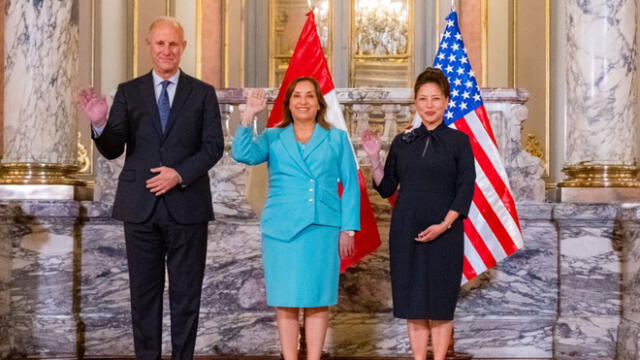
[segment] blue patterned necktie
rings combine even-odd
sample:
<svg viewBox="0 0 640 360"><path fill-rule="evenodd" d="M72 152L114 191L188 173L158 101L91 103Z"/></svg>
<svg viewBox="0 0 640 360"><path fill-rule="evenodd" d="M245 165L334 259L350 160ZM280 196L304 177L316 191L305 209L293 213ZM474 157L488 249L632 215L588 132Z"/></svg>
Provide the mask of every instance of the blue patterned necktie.
<svg viewBox="0 0 640 360"><path fill-rule="evenodd" d="M161 83L162 87L161 93L158 102L158 108L159 112L162 131L164 134L168 122L170 110L170 105L169 98L167 90L168 85L172 83L168 80L166 80Z"/></svg>

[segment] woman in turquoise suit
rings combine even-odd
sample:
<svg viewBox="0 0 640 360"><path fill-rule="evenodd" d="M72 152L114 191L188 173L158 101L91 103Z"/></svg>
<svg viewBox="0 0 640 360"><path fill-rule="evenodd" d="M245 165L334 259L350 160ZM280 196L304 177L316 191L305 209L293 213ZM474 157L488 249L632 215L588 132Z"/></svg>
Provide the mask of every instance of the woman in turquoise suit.
<svg viewBox="0 0 640 360"><path fill-rule="evenodd" d="M298 359L299 311L303 307L308 352L307 359L320 359L328 322L328 307L337 303L340 257L352 256L355 232L359 230L359 187L355 158L346 132L332 127L325 118L327 105L315 78L301 77L293 81L287 90L284 102L284 120L276 127L270 128L254 139L251 124L256 114L264 110L266 103L264 90L252 90L248 97L246 107L232 145L232 156L236 161L251 165L267 162L269 169L269 190L261 221L263 259L268 306L275 306L280 342L285 360ZM342 198L338 192L338 181L343 187Z"/></svg>

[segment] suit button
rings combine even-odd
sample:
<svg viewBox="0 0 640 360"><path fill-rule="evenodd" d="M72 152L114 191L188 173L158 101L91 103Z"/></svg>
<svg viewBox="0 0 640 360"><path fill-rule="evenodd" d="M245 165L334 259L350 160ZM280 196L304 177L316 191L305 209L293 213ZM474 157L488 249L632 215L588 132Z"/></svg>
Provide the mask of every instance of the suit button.
<svg viewBox="0 0 640 360"><path fill-rule="evenodd" d="M310 182L313 183L314 183L314 179L310 179Z"/></svg>
<svg viewBox="0 0 640 360"><path fill-rule="evenodd" d="M313 199L311 198L308 200L311 204L313 201Z"/></svg>
<svg viewBox="0 0 640 360"><path fill-rule="evenodd" d="M309 192L313 192L315 190L313 188L309 188Z"/></svg>

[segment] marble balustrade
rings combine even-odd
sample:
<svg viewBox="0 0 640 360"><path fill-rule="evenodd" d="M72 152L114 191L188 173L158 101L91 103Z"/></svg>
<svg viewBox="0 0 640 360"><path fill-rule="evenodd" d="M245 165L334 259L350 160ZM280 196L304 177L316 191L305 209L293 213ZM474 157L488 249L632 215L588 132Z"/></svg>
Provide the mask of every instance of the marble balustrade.
<svg viewBox="0 0 640 360"><path fill-rule="evenodd" d="M483 88L481 91L485 105L501 155L510 180L510 185L517 201L545 201L545 186L542 178L544 171L543 162L522 149L521 142L521 124L527 117L528 111L525 104L529 97L527 90L517 89ZM407 88L403 89L363 89L346 88L336 90L357 154L360 164L367 165L366 155L361 149L359 135L362 130L368 127L375 129L382 136L383 146L386 150L396 134L406 129L415 112L412 106L412 90ZM220 165L228 165L232 163L229 153L230 146L245 99L245 89L234 88L217 91L222 117L226 148L225 154ZM96 195L94 199L108 203L112 203L116 179L122 164L122 159L110 162L98 156L95 160L96 172ZM265 89L270 109L277 95L278 89ZM256 131L261 131L266 121L265 117L256 121Z"/></svg>

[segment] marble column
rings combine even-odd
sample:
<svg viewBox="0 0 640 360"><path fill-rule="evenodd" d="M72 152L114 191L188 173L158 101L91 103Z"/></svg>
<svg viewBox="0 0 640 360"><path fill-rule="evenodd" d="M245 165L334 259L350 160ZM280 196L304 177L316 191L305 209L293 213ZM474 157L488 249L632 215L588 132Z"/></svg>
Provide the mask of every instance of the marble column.
<svg viewBox="0 0 640 360"><path fill-rule="evenodd" d="M78 0L42 1L23 1L7 0L4 39L5 43L4 94L4 148L0 184L76 184L77 182L69 177L75 170L77 155L77 109L74 99L77 88L75 81L78 73ZM4 192L0 191L0 196L4 196Z"/></svg>
<svg viewBox="0 0 640 360"><path fill-rule="evenodd" d="M567 188L606 188L599 193L593 189L594 200L601 201L617 199L624 200L626 196L632 196L639 193L639 184L636 178L637 170L635 157L637 144L637 137L635 121L636 42L637 0L570 0L566 3L566 38L567 44L566 61L567 83L567 135L566 161L564 171L568 178L559 186ZM628 188L614 193L609 188ZM580 200L590 200L582 194ZM572 201L569 193L564 199Z"/></svg>

